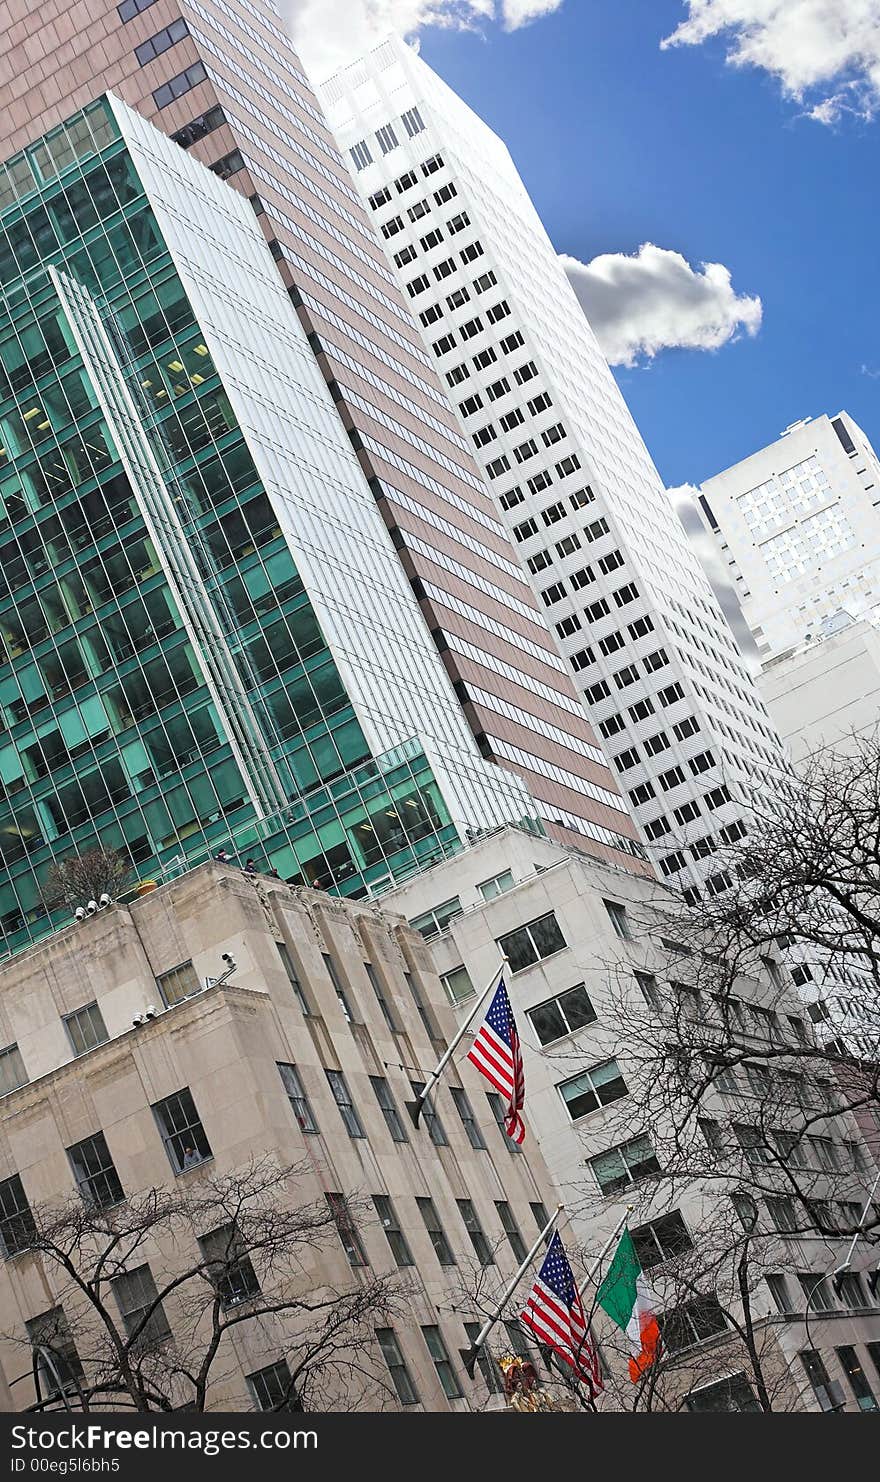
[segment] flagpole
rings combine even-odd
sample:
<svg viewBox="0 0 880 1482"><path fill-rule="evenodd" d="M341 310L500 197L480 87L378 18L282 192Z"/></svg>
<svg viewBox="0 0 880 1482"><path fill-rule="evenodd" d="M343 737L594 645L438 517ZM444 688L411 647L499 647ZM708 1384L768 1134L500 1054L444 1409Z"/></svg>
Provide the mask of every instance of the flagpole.
<svg viewBox="0 0 880 1482"><path fill-rule="evenodd" d="M406 1106L415 1127L418 1127L421 1112L430 1093L480 1009L489 995L496 987L508 964L508 958L504 956L484 991L475 1002L468 1017L458 1030L420 1094L414 1102L407 1102Z"/></svg>
<svg viewBox="0 0 880 1482"><path fill-rule="evenodd" d="M480 1350L483 1346L489 1333L498 1321L511 1296L531 1263L540 1247L555 1225L565 1206L560 1203L544 1228L540 1233L498 1302L493 1315L487 1319L470 1349L460 1351L464 1365L469 1377L473 1380L476 1361Z"/></svg>
<svg viewBox="0 0 880 1482"><path fill-rule="evenodd" d="M604 1259L615 1240L626 1225L634 1207L629 1205L607 1240L599 1254L595 1259L579 1287L579 1294L583 1302L587 1288L595 1279ZM542 1356L549 1371L553 1373L553 1350L544 1345L540 1345ZM584 1342L588 1341L590 1330L590 1325L588 1322ZM560 1372L565 1373L560 1367Z"/></svg>
<svg viewBox="0 0 880 1482"><path fill-rule="evenodd" d="M604 1259L615 1240L627 1223L634 1206L627 1206L626 1210L593 1263L580 1286L579 1290L582 1300L588 1286L594 1281Z"/></svg>

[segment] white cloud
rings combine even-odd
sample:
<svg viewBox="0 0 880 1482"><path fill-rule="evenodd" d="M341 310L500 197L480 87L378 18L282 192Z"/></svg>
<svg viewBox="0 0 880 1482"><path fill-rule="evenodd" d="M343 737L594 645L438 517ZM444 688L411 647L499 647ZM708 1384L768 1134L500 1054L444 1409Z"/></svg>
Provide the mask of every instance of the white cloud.
<svg viewBox="0 0 880 1482"><path fill-rule="evenodd" d="M424 30L430 27L460 30L475 30L491 22L511 32L560 9L565 0L282 0L294 44L307 68L316 81L321 81L379 43L391 32L397 32L415 44Z"/></svg>
<svg viewBox="0 0 880 1482"><path fill-rule="evenodd" d="M683 0L689 15L663 43L663 47L700 44L717 37L728 42L727 60L731 65L761 68L777 79L787 97L806 104L808 115L828 125L847 112L871 119L880 109L880 0Z"/></svg>
<svg viewBox="0 0 880 1482"><path fill-rule="evenodd" d="M756 335L762 320L761 298L737 295L732 286L730 271L721 263L705 263L694 269L681 254L646 243L632 257L621 253L600 255L587 264L563 254L562 263L606 356L612 364L632 366L641 358L650 359L666 348L716 349L743 333Z"/></svg>

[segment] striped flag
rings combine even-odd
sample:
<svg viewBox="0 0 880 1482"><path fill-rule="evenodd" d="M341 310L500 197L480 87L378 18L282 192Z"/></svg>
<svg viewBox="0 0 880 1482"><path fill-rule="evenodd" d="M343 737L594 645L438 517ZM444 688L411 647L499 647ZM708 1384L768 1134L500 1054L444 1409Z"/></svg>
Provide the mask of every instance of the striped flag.
<svg viewBox="0 0 880 1482"><path fill-rule="evenodd" d="M629 1361L630 1378L634 1384L657 1358L660 1344L660 1330L656 1316L661 1304L646 1279L630 1233L627 1229L623 1234L606 1276L598 1289L597 1302L628 1336L632 1356Z"/></svg>
<svg viewBox="0 0 880 1482"><path fill-rule="evenodd" d="M524 1078L521 1048L506 987L502 977L491 1002L484 1021L477 1034L467 1057L508 1102L504 1128L507 1134L516 1144L522 1144L525 1136L525 1127L520 1114L524 1104Z"/></svg>
<svg viewBox="0 0 880 1482"><path fill-rule="evenodd" d="M589 1385L594 1394L603 1388L597 1350L590 1337L581 1300L570 1265L558 1232L554 1232L545 1257L520 1320L534 1332L540 1343L550 1348L573 1370L577 1377Z"/></svg>

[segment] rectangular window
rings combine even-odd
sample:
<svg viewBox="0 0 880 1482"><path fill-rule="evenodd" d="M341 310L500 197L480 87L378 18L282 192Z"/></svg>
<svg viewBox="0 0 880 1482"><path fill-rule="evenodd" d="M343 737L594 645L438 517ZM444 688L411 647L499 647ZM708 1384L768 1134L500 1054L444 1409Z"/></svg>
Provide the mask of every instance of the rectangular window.
<svg viewBox="0 0 880 1482"><path fill-rule="evenodd" d="M467 1094L463 1088L455 1086L450 1086L450 1095L457 1110L471 1146L477 1150L485 1150L486 1146L482 1133L477 1122Z"/></svg>
<svg viewBox="0 0 880 1482"><path fill-rule="evenodd" d="M412 170L405 173L394 182L397 193L404 193L411 188L417 183L417 176L415 171Z"/></svg>
<svg viewBox="0 0 880 1482"><path fill-rule="evenodd" d="M607 1196L625 1189L639 1178L652 1174L660 1173L661 1169L650 1138L646 1135L642 1135L626 1143L590 1159L589 1165L603 1194Z"/></svg>
<svg viewBox="0 0 880 1482"><path fill-rule="evenodd" d="M110 1283L125 1330L138 1351L148 1350L173 1336L148 1264L144 1264L129 1272L111 1279Z"/></svg>
<svg viewBox="0 0 880 1482"><path fill-rule="evenodd" d="M419 1398L406 1364L393 1328L377 1328L375 1332L379 1346L388 1368L398 1398L402 1406L419 1404Z"/></svg>
<svg viewBox="0 0 880 1482"><path fill-rule="evenodd" d="M355 1022L355 1017L350 1000L342 983L333 960L329 953L322 953L322 958L325 968L330 979L345 1018L348 1023Z"/></svg>
<svg viewBox="0 0 880 1482"><path fill-rule="evenodd" d="M441 155L436 154L423 162L421 168L423 176L427 178L432 174L440 170L443 166L444 162Z"/></svg>
<svg viewBox="0 0 880 1482"><path fill-rule="evenodd" d="M634 976L645 1003L655 1011L659 1011L662 1005L656 977L652 974L636 970Z"/></svg>
<svg viewBox="0 0 880 1482"><path fill-rule="evenodd" d="M706 1294L658 1315L658 1321L663 1341L669 1352L673 1354L684 1351L717 1334L727 1331L727 1321L716 1297Z"/></svg>
<svg viewBox="0 0 880 1482"><path fill-rule="evenodd" d="M191 961L187 961L168 971L157 976L157 984L165 1005L169 1007L203 991L204 985L199 978Z"/></svg>
<svg viewBox="0 0 880 1482"><path fill-rule="evenodd" d="M689 1394L685 1401L688 1411L695 1413L755 1412L760 1410L760 1406L744 1373L740 1372L705 1386Z"/></svg>
<svg viewBox="0 0 880 1482"><path fill-rule="evenodd" d="M288 980L302 1012L306 1016L310 1016L313 1011L308 1000L289 951L284 943L276 942L277 949Z"/></svg>
<svg viewBox="0 0 880 1482"><path fill-rule="evenodd" d="M489 270L476 278L473 282L473 286L476 292L480 293L486 291L491 287L497 284L497 279L493 270Z"/></svg>
<svg viewBox="0 0 880 1482"><path fill-rule="evenodd" d="M401 119L407 134L411 139L424 130L425 126L424 122L418 108L414 107L402 113Z"/></svg>
<svg viewBox="0 0 880 1482"><path fill-rule="evenodd" d="M501 349L506 353L511 353L524 345L524 338L521 331L517 330L500 341Z"/></svg>
<svg viewBox="0 0 880 1482"><path fill-rule="evenodd" d="M462 913L463 909L460 898L457 896L408 921L410 926L428 940L445 930L451 920L456 916Z"/></svg>
<svg viewBox="0 0 880 1482"><path fill-rule="evenodd" d="M277 1362L265 1367L246 1376L257 1407L262 1412L273 1412L297 1410L301 1407L295 1394L294 1382L286 1360L282 1358Z"/></svg>
<svg viewBox="0 0 880 1482"><path fill-rule="evenodd" d="M436 205L441 206L457 195L457 189L454 183L448 182L433 194Z"/></svg>
<svg viewBox="0 0 880 1482"><path fill-rule="evenodd" d="M390 123L376 130L376 138L381 150L382 154L386 155L398 147L398 140L393 128Z"/></svg>
<svg viewBox="0 0 880 1482"><path fill-rule="evenodd" d="M181 73L170 79L154 91L152 95L157 110L161 110L173 101L206 80L208 75L205 66L201 61L197 61Z"/></svg>
<svg viewBox="0 0 880 1482"><path fill-rule="evenodd" d="M530 1202L530 1209L534 1218L537 1230L540 1232L546 1229L549 1218L545 1205L541 1201Z"/></svg>
<svg viewBox="0 0 880 1482"><path fill-rule="evenodd" d="M487 1388L490 1394L499 1394L503 1392L503 1382L500 1370L487 1346L485 1344L480 1350L477 1357L477 1363ZM464 1324L465 1332L471 1346L477 1340L483 1322L469 1322Z"/></svg>
<svg viewBox="0 0 880 1482"><path fill-rule="evenodd" d="M597 1015L583 983L529 1010L528 1015L541 1045L549 1044L596 1021Z"/></svg>
<svg viewBox="0 0 880 1482"><path fill-rule="evenodd" d="M401 268L414 261L418 255L415 247L411 245L407 245L394 255L394 261L397 266Z"/></svg>
<svg viewBox="0 0 880 1482"><path fill-rule="evenodd" d="M559 478L563 478L579 470L581 466L579 458L576 454L571 454L555 464L557 474Z"/></svg>
<svg viewBox="0 0 880 1482"><path fill-rule="evenodd" d="M365 1132L351 1097L344 1074L338 1071L325 1069L325 1073L345 1127L350 1137L354 1139L366 1137Z"/></svg>
<svg viewBox="0 0 880 1482"><path fill-rule="evenodd" d="M631 1231L633 1242L642 1267L646 1269L672 1259L693 1248L693 1241L680 1211L675 1210Z"/></svg>
<svg viewBox="0 0 880 1482"><path fill-rule="evenodd" d="M457 1205L477 1258L482 1266L487 1266L495 1264L494 1255L488 1240L484 1232L473 1203L470 1199L456 1199Z"/></svg>
<svg viewBox="0 0 880 1482"><path fill-rule="evenodd" d="M84 1372L66 1316L61 1306L57 1306L25 1323L29 1340L34 1350L49 1350L49 1363L43 1353L36 1354L41 1398L50 1399L66 1394L76 1394L80 1383L84 1378Z"/></svg>
<svg viewBox="0 0 880 1482"><path fill-rule="evenodd" d="M498 1127L511 1153L521 1153L521 1147L511 1140L507 1134L506 1125L507 1108L498 1092L487 1092L486 1096L490 1109Z"/></svg>
<svg viewBox="0 0 880 1482"><path fill-rule="evenodd" d="M372 163L372 156L366 141L361 141L354 146L349 151L351 158L356 170L359 172Z"/></svg>
<svg viewBox="0 0 880 1482"><path fill-rule="evenodd" d="M373 1195L373 1202L392 1254L398 1267L409 1267L415 1265L411 1252L396 1215L391 1198L387 1195Z"/></svg>
<svg viewBox="0 0 880 1482"><path fill-rule="evenodd" d="M14 1043L0 1050L0 1095L4 1095L27 1084L28 1078L18 1046Z"/></svg>
<svg viewBox="0 0 880 1482"><path fill-rule="evenodd" d="M581 630L581 624L577 614L572 614L553 625L560 638L566 638Z"/></svg>
<svg viewBox="0 0 880 1482"><path fill-rule="evenodd" d="M292 1064L278 1062L277 1067L292 1110L300 1128L305 1133L318 1133L318 1127L296 1067Z"/></svg>
<svg viewBox="0 0 880 1482"><path fill-rule="evenodd" d="M126 23L131 20L134 16L142 12L151 6L156 0L121 0L121 3L117 5L117 10L122 22Z"/></svg>
<svg viewBox="0 0 880 1482"><path fill-rule="evenodd" d="M508 1201L496 1200L495 1206L498 1213L501 1225L516 1260L519 1264L525 1259L527 1252L526 1246L511 1207Z"/></svg>
<svg viewBox="0 0 880 1482"><path fill-rule="evenodd" d="M367 1255L348 1205L345 1195L340 1192L326 1192L325 1197L333 1220L350 1265L355 1268L369 1265Z"/></svg>
<svg viewBox="0 0 880 1482"><path fill-rule="evenodd" d="M470 377L470 372L466 364L461 364L446 373L446 379L449 386L454 387Z"/></svg>
<svg viewBox="0 0 880 1482"><path fill-rule="evenodd" d="M430 1356L433 1362L440 1383L444 1393L448 1399L457 1399L462 1397L462 1392L439 1327L435 1325L423 1325L421 1329Z"/></svg>
<svg viewBox="0 0 880 1482"><path fill-rule="evenodd" d="M364 963L365 970L388 1028L393 1032L398 1032L400 1027L396 1019L390 1003L384 991L380 977L375 968L369 961Z"/></svg>
<svg viewBox="0 0 880 1482"><path fill-rule="evenodd" d="M432 1199L428 1197L417 1197L416 1202L440 1265L444 1267L450 1267L456 1264L455 1259L439 1218L436 1208Z"/></svg>
<svg viewBox="0 0 880 1482"><path fill-rule="evenodd" d="M403 1143L409 1140L386 1077L370 1076L370 1081L393 1141Z"/></svg>
<svg viewBox="0 0 880 1482"><path fill-rule="evenodd" d="M455 1005L474 994L473 985L466 967L462 965L440 976L441 983L450 1001Z"/></svg>
<svg viewBox="0 0 880 1482"><path fill-rule="evenodd" d="M183 19L179 18L134 48L134 53L139 66L143 67L181 40L189 35L189 28Z"/></svg>
<svg viewBox="0 0 880 1482"><path fill-rule="evenodd" d="M213 1156L211 1148L199 1117L191 1093L187 1087L153 1105L152 1110L170 1162L175 1173L181 1173L197 1166Z"/></svg>
<svg viewBox="0 0 880 1482"><path fill-rule="evenodd" d="M864 1373L855 1348L849 1345L845 1345L835 1348L838 1358L860 1410L867 1411L876 1411L878 1407L877 1401Z"/></svg>
<svg viewBox="0 0 880 1482"><path fill-rule="evenodd" d="M609 1060L560 1084L558 1088L571 1118L574 1121L601 1107L619 1099L628 1094L628 1088L616 1060Z"/></svg>
<svg viewBox="0 0 880 1482"><path fill-rule="evenodd" d="M94 1208L107 1208L124 1201L125 1195L103 1133L99 1132L66 1149L67 1155L82 1198L87 1205Z"/></svg>
<svg viewBox="0 0 880 1482"><path fill-rule="evenodd" d="M434 1108L431 1097L429 1095L423 1104L421 1115L421 1120L427 1128L432 1142L437 1146L448 1146L448 1140L442 1123ZM425 1088L425 1083L420 1081L410 1081L411 1086L415 1099L420 1097Z"/></svg>
<svg viewBox="0 0 880 1482"><path fill-rule="evenodd" d="M109 1036L96 1001L64 1017L63 1022L76 1057L107 1041Z"/></svg>
<svg viewBox="0 0 880 1482"><path fill-rule="evenodd" d="M10 1257L29 1248L36 1237L36 1226L19 1176L16 1174L0 1181L0 1239L5 1257Z"/></svg>
<svg viewBox="0 0 880 1482"><path fill-rule="evenodd" d="M627 912L624 906L616 902L603 900L603 903L616 935L622 940L629 941L633 939Z"/></svg>
<svg viewBox="0 0 880 1482"><path fill-rule="evenodd" d="M466 212L462 212L447 221L447 228L451 236L456 234L470 225L470 218Z"/></svg>
<svg viewBox="0 0 880 1482"><path fill-rule="evenodd" d="M496 940L502 955L508 959L511 972L516 973L564 949L567 945L553 912L549 913Z"/></svg>
<svg viewBox="0 0 880 1482"><path fill-rule="evenodd" d="M231 1308L261 1293L259 1284L240 1232L234 1224L228 1224L197 1238L205 1260L207 1274L223 1308Z"/></svg>
<svg viewBox="0 0 880 1482"><path fill-rule="evenodd" d="M538 373L537 368L534 362L528 362L523 365L514 371L514 377L518 384L522 385L535 378Z"/></svg>

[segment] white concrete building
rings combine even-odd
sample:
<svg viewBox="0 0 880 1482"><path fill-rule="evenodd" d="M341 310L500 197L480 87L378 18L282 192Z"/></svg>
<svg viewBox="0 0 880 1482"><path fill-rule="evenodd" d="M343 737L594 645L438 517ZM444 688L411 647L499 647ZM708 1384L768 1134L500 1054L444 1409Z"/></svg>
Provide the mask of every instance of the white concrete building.
<svg viewBox="0 0 880 1482"><path fill-rule="evenodd" d="M719 875L711 857L729 829L738 830L750 780L779 763L780 746L705 575L669 503L666 491L556 254L502 141L399 39L391 39L323 86L322 102L442 376L553 630L663 875L688 888Z"/></svg>
<svg viewBox="0 0 880 1482"><path fill-rule="evenodd" d="M880 605L880 461L865 434L845 411L833 416L824 415L794 424L776 441L703 483L698 504L703 522L715 540L763 661L779 656L817 634L823 621L842 609L859 618Z"/></svg>
<svg viewBox="0 0 880 1482"><path fill-rule="evenodd" d="M876 618L857 621L843 613L827 621L815 638L794 651L767 663L755 682L796 766L822 751L851 752L859 740L873 736L880 724L880 630Z"/></svg>
<svg viewBox="0 0 880 1482"><path fill-rule="evenodd" d="M400 910L427 939L442 983L464 1019L505 953L510 960L506 980L523 1047L527 1138L534 1138L565 1205L564 1238L596 1256L630 1206L630 1227L652 1284L668 1303L675 1300L675 1255L695 1248L720 1221L736 1224L737 1140L772 1104L760 1071L745 1061L705 1098L715 1134L734 1149L730 1184L682 1178L653 1180L666 1135L639 1098L639 1053L621 1005L628 986L643 1015L655 1015L658 1036L687 969L663 912L670 904L667 888L508 827L388 893L382 907ZM779 1168L779 1198L759 1198L760 1259L771 1280L761 1279L751 1299L763 1364L777 1375L779 1408L829 1409L828 1386L836 1384L848 1410L880 1406L880 1299L867 1280L878 1261L867 1242L858 1246L852 1269L857 1278L836 1293L821 1274L837 1269L849 1242L813 1232L791 1235L785 1171ZM814 1192L834 1207L866 1199L876 1170L850 1115L821 1115L791 1158L801 1170L815 1154ZM749 1408L741 1351L721 1321L697 1341L681 1375L686 1408ZM812 1034L785 966L767 959L760 979L737 980L745 1017L744 1040L757 1045L768 1031L780 1046L809 1044ZM824 1108L836 1105L833 1082L816 1079ZM601 1342L613 1338L601 1312L595 1324ZM708 1023L714 1010L705 992L699 1014ZM701 1120L695 1143L709 1135Z"/></svg>

